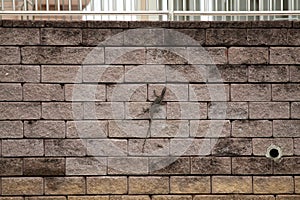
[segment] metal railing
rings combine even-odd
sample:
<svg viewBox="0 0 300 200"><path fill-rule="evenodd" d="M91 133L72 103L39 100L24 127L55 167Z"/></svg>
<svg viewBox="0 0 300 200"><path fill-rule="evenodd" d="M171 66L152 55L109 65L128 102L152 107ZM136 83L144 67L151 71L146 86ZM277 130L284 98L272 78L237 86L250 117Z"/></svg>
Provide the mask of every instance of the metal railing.
<svg viewBox="0 0 300 200"><path fill-rule="evenodd" d="M296 20L300 19L300 0L0 0L0 17L3 19L45 19L68 20L76 19L85 20L159 20L163 21L170 20L180 21L181 20L193 21L197 20L214 21L234 21L257 20Z"/></svg>

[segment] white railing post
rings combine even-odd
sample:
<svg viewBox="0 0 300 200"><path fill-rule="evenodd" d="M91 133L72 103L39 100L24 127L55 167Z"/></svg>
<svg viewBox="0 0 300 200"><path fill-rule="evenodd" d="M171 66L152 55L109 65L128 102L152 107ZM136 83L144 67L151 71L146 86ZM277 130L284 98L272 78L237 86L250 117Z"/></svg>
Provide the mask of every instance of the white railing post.
<svg viewBox="0 0 300 200"><path fill-rule="evenodd" d="M168 0L168 13L169 11L168 17L170 21L173 21L174 19L174 4L173 0Z"/></svg>

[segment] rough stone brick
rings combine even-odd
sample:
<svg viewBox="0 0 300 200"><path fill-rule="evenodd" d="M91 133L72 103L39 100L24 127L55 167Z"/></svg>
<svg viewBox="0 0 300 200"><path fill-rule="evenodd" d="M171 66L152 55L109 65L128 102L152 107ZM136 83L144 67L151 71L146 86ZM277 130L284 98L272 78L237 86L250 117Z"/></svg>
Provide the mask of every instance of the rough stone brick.
<svg viewBox="0 0 300 200"><path fill-rule="evenodd" d="M25 197L25 200L66 200L66 197L60 196L52 197L54 196L38 196L34 197Z"/></svg>
<svg viewBox="0 0 300 200"><path fill-rule="evenodd" d="M59 195L74 194L85 194L85 179L82 177L46 177L45 180L45 194Z"/></svg>
<svg viewBox="0 0 300 200"><path fill-rule="evenodd" d="M119 45L122 46L123 44L124 37L123 30L121 29L83 29L82 32L83 45L100 46L104 45L105 46L115 46Z"/></svg>
<svg viewBox="0 0 300 200"><path fill-rule="evenodd" d="M191 200L194 198L190 195L153 195L152 198L152 200Z"/></svg>
<svg viewBox="0 0 300 200"><path fill-rule="evenodd" d="M163 175L176 174L190 174L190 159L187 157L178 157L180 158L174 157L152 157L150 158L149 159L149 170L151 174L159 174Z"/></svg>
<svg viewBox="0 0 300 200"><path fill-rule="evenodd" d="M168 21L149 21L145 20L147 21L128 21L128 28L146 28L144 27L149 28L169 28L170 22Z"/></svg>
<svg viewBox="0 0 300 200"><path fill-rule="evenodd" d="M123 156L127 155L127 140L107 139L91 139L87 140L87 153L88 155L99 156L114 156L118 157L119 156Z"/></svg>
<svg viewBox="0 0 300 200"><path fill-rule="evenodd" d="M5 26L4 24L8 25L9 23L10 27L26 28L25 27L31 28L40 27L44 27L44 21L28 20L5 20L6 22L5 24L3 20L3 25Z"/></svg>
<svg viewBox="0 0 300 200"><path fill-rule="evenodd" d="M107 200L111 199L111 197L102 195L100 196L68 196L68 200Z"/></svg>
<svg viewBox="0 0 300 200"><path fill-rule="evenodd" d="M232 174L240 175L241 174L246 175L250 174L261 175L272 174L272 160L268 159L269 158L253 157L235 157L233 158L232 159Z"/></svg>
<svg viewBox="0 0 300 200"><path fill-rule="evenodd" d="M44 145L43 140L31 139L24 139L22 140L3 140L2 143L2 155L5 157L19 157L42 156L44 155Z"/></svg>
<svg viewBox="0 0 300 200"><path fill-rule="evenodd" d="M104 64L104 48L98 47L90 48L92 47L48 47L42 46L44 47L22 47L21 51L22 59L22 63L27 64Z"/></svg>
<svg viewBox="0 0 300 200"><path fill-rule="evenodd" d="M130 174L148 174L148 158L138 157L123 157L117 158L119 157L114 157L112 158L108 158L108 174L116 175L117 174L127 175Z"/></svg>
<svg viewBox="0 0 300 200"><path fill-rule="evenodd" d="M274 177L276 176L271 177L270 176L266 177L253 177L253 192L256 194L278 194L293 193L294 191L294 182L293 177L287 176L280 176Z"/></svg>
<svg viewBox="0 0 300 200"><path fill-rule="evenodd" d="M41 44L44 45L80 45L82 42L82 33L81 29L77 29L69 28L68 29L62 28L42 28L41 31Z"/></svg>
<svg viewBox="0 0 300 200"><path fill-rule="evenodd" d="M275 101L296 101L300 100L300 84L273 84L272 87L272 100Z"/></svg>
<svg viewBox="0 0 300 200"><path fill-rule="evenodd" d="M266 138L253 138L253 155L263 156L266 155L268 147L272 145L272 144L280 147L284 156L291 155L293 155L293 139L291 138L276 138L272 139Z"/></svg>
<svg viewBox="0 0 300 200"><path fill-rule="evenodd" d="M300 158L298 157L284 157L279 161L281 162L274 162L274 174L281 174L285 175L288 174L292 175L296 174L300 174L300 170L299 166L300 162Z"/></svg>
<svg viewBox="0 0 300 200"><path fill-rule="evenodd" d="M41 115L41 104L39 103L34 103L16 102L10 102L6 103L0 103L0 119L14 119L18 120L27 119L40 119Z"/></svg>
<svg viewBox="0 0 300 200"><path fill-rule="evenodd" d="M251 139L223 138L219 138L221 139L213 139L212 142L212 154L218 156L232 156L251 155L252 153L252 146Z"/></svg>
<svg viewBox="0 0 300 200"><path fill-rule="evenodd" d="M0 47L0 53L1 57L0 58L0 63L3 64L19 64L21 60L20 51L21 50L17 47Z"/></svg>
<svg viewBox="0 0 300 200"><path fill-rule="evenodd" d="M242 84L244 85L238 84L232 84L231 87L231 101L270 101L271 99L271 85L267 84Z"/></svg>
<svg viewBox="0 0 300 200"><path fill-rule="evenodd" d="M22 88L21 84L0 84L0 92L1 90L0 97L0 101L22 101Z"/></svg>
<svg viewBox="0 0 300 200"><path fill-rule="evenodd" d="M276 200L299 200L300 198L300 196L298 195L278 195L276 198Z"/></svg>
<svg viewBox="0 0 300 200"><path fill-rule="evenodd" d="M141 47L148 46L155 46L163 44L164 42L165 37L164 36L164 29L156 28L146 28L142 27L144 28L134 29L129 29L123 32L124 36L124 45L127 46L143 46Z"/></svg>
<svg viewBox="0 0 300 200"><path fill-rule="evenodd" d="M126 21L97 21L89 20L91 21L87 21L87 27L90 28L117 28L115 29L124 28L128 28L128 23L130 22ZM81 21L80 24L82 23Z"/></svg>
<svg viewBox="0 0 300 200"><path fill-rule="evenodd" d="M26 121L24 124L24 136L27 138L64 138L65 136L65 122L63 121Z"/></svg>
<svg viewBox="0 0 300 200"><path fill-rule="evenodd" d="M205 174L209 175L216 174L231 174L231 162L230 158L224 157L194 157L192 158L191 159L191 173L194 174Z"/></svg>
<svg viewBox="0 0 300 200"><path fill-rule="evenodd" d="M276 137L300 137L300 120L274 120L273 123L273 136Z"/></svg>
<svg viewBox="0 0 300 200"><path fill-rule="evenodd" d="M210 22L206 21L169 21L170 28L198 28L196 29L205 28L209 28L210 26Z"/></svg>
<svg viewBox="0 0 300 200"><path fill-rule="evenodd" d="M159 45L163 44L167 46L178 46L197 45L201 45L205 44L205 29L199 29L201 28L194 29L191 28L187 29L164 29L164 38L163 36L164 41Z"/></svg>
<svg viewBox="0 0 300 200"><path fill-rule="evenodd" d="M175 156L190 155L198 156L201 155L210 155L211 153L210 139L171 139L170 144L170 154Z"/></svg>
<svg viewBox="0 0 300 200"><path fill-rule="evenodd" d="M216 67L212 66L207 67L208 73L208 82L247 82L248 78L248 67L245 65L241 65L237 66L233 65L217 65Z"/></svg>
<svg viewBox="0 0 300 200"><path fill-rule="evenodd" d="M187 194L191 194L208 193L211 191L210 182L210 177L206 176L201 177L191 176L184 177L184 176L175 176L170 178L170 193L173 194L183 194L181 193Z"/></svg>
<svg viewBox="0 0 300 200"><path fill-rule="evenodd" d="M196 195L194 198L194 200L275 200L275 197L272 195L239 195L237 194L231 195L227 194L229 195Z"/></svg>
<svg viewBox="0 0 300 200"><path fill-rule="evenodd" d="M180 47L174 47L170 46L172 47L148 47L146 50L146 64L156 64L160 65L165 64L187 64L188 62L188 56L186 48Z"/></svg>
<svg viewBox="0 0 300 200"><path fill-rule="evenodd" d="M40 67L38 66L33 66L25 65L27 66L21 65L0 65L0 78L1 82L39 82L40 80Z"/></svg>
<svg viewBox="0 0 300 200"><path fill-rule="evenodd" d="M22 159L18 158L0 158L0 176L15 176L22 175L23 165Z"/></svg>
<svg viewBox="0 0 300 200"><path fill-rule="evenodd" d="M287 45L288 41L287 34L288 34L288 30L286 29L276 29L272 28L264 29L256 29L252 28L247 30L247 41L249 45L257 45L255 46L264 45Z"/></svg>
<svg viewBox="0 0 300 200"><path fill-rule="evenodd" d="M288 29L287 35L288 45L291 45L296 46L300 45L299 30L300 29Z"/></svg>
<svg viewBox="0 0 300 200"><path fill-rule="evenodd" d="M114 85L108 85L107 90L107 100L110 101L142 101L142 102L147 100L147 85L145 84L118 84Z"/></svg>
<svg viewBox="0 0 300 200"><path fill-rule="evenodd" d="M109 121L109 137L116 138L126 138L130 137L131 138L144 138L147 134L149 123L148 121L144 120L137 120L139 121L131 120L113 120Z"/></svg>
<svg viewBox="0 0 300 200"><path fill-rule="evenodd" d="M113 176L109 177L87 177L87 194L126 194L128 186L127 185L127 177L116 177Z"/></svg>
<svg viewBox="0 0 300 200"><path fill-rule="evenodd" d="M125 66L125 82L142 83L155 82L153 83L162 82L166 82L165 66L163 65L150 65L152 66L144 65L140 65L138 66Z"/></svg>
<svg viewBox="0 0 300 200"><path fill-rule="evenodd" d="M68 84L66 85L65 86L65 97L66 101L105 101L106 99L106 87L105 85L91 84Z"/></svg>
<svg viewBox="0 0 300 200"><path fill-rule="evenodd" d="M24 101L63 101L64 99L64 90L62 86L58 84L24 84L23 89Z"/></svg>
<svg viewBox="0 0 300 200"><path fill-rule="evenodd" d="M151 129L150 132L151 137L159 137L174 138L188 137L189 135L189 124L187 120L154 120L151 125ZM144 137L147 135L145 134L142 136Z"/></svg>
<svg viewBox="0 0 300 200"><path fill-rule="evenodd" d="M65 140L59 139L48 139L50 140L45 140L45 155L48 156L82 156L86 155L86 151L85 142L79 139L63 139Z"/></svg>
<svg viewBox="0 0 300 200"><path fill-rule="evenodd" d="M209 137L207 138L214 137L229 137L231 133L231 124L229 120L191 120L190 123L190 136L193 137Z"/></svg>
<svg viewBox="0 0 300 200"><path fill-rule="evenodd" d="M290 66L290 81L293 82L300 82L300 66Z"/></svg>
<svg viewBox="0 0 300 200"><path fill-rule="evenodd" d="M18 178L2 178L2 195L43 195L43 179L38 177L34 178L30 177L22 177Z"/></svg>
<svg viewBox="0 0 300 200"><path fill-rule="evenodd" d="M291 118L298 119L300 118L300 102L293 102L291 105Z"/></svg>
<svg viewBox="0 0 300 200"><path fill-rule="evenodd" d="M247 30L245 29L231 29L225 28L227 29L207 29L206 32L206 45L226 46L239 45L246 45L247 43Z"/></svg>
<svg viewBox="0 0 300 200"><path fill-rule="evenodd" d="M294 180L295 180L295 193L300 194L300 177L298 176L296 176Z"/></svg>
<svg viewBox="0 0 300 200"><path fill-rule="evenodd" d="M147 140L141 139L130 139L128 145L128 147L129 155L138 156L165 156L169 155L169 143L168 139L145 139ZM145 145L144 143L145 141Z"/></svg>
<svg viewBox="0 0 300 200"><path fill-rule="evenodd" d="M249 115L250 119L272 119L289 118L290 114L290 110L289 103L287 102L250 102L249 105Z"/></svg>
<svg viewBox="0 0 300 200"><path fill-rule="evenodd" d="M26 176L54 176L65 175L65 159L61 158L25 158L24 161L24 170L23 174Z"/></svg>
<svg viewBox="0 0 300 200"><path fill-rule="evenodd" d="M166 74L167 82L172 82L179 83L184 82L182 83L195 82L199 82L203 83L206 82L207 78L207 67L203 65L192 65L186 64L188 65L166 65Z"/></svg>
<svg viewBox="0 0 300 200"><path fill-rule="evenodd" d="M271 66L273 65L258 66L252 65L254 66L249 66L249 82L285 82L289 81L289 67L287 66Z"/></svg>
<svg viewBox="0 0 300 200"><path fill-rule="evenodd" d="M272 135L272 121L266 120L236 120L232 122L232 136L235 137L271 137Z"/></svg>
<svg viewBox="0 0 300 200"><path fill-rule="evenodd" d="M125 72L124 66L112 65L101 65L97 66L83 66L83 82L98 82L103 83L101 82L110 83L124 82Z"/></svg>
<svg viewBox="0 0 300 200"><path fill-rule="evenodd" d="M42 82L55 83L78 83L82 82L82 77L81 79L82 74L82 70L81 66L68 66L54 65L56 66L50 65L44 65L41 70L42 76Z"/></svg>
<svg viewBox="0 0 300 200"><path fill-rule="evenodd" d="M115 195L116 196L112 195L110 196L110 200L150 200L150 197L145 195L117 195L119 196Z"/></svg>
<svg viewBox="0 0 300 200"><path fill-rule="evenodd" d="M208 104L208 118L211 119L247 119L248 117L248 103L244 102L212 102Z"/></svg>
<svg viewBox="0 0 300 200"><path fill-rule="evenodd" d="M60 103L42 103L42 115L43 119L52 119L65 120L70 119L68 120L79 119L83 119L83 103L69 103L64 102Z"/></svg>
<svg viewBox="0 0 300 200"><path fill-rule="evenodd" d="M154 101L156 98L155 94L157 95L160 95L164 87L168 88L166 90L166 92L163 101L188 101L188 84L171 84L163 85L153 84L149 84L148 89L148 98L150 101ZM155 93L153 92L155 91Z"/></svg>
<svg viewBox="0 0 300 200"><path fill-rule="evenodd" d="M253 28L291 28L293 24L293 21L283 20L269 21L265 20L267 21L252 21L251 23Z"/></svg>
<svg viewBox="0 0 300 200"><path fill-rule="evenodd" d="M126 119L150 119L150 117L149 112L145 112L146 109L150 108L151 104L150 102L126 102L125 107L125 115ZM156 111L153 115L152 118L156 120L159 119L165 119L166 117L166 105L160 105Z"/></svg>
<svg viewBox="0 0 300 200"><path fill-rule="evenodd" d="M186 102L169 102L167 105L167 119L207 119L207 103Z"/></svg>
<svg viewBox="0 0 300 200"><path fill-rule="evenodd" d="M106 47L105 50L105 64L113 65L115 64L119 64L123 65L128 64L145 64L146 62L146 52L145 48L141 47Z"/></svg>
<svg viewBox="0 0 300 200"><path fill-rule="evenodd" d="M86 102L88 103L84 103L84 119L124 119L124 103L118 102Z"/></svg>
<svg viewBox="0 0 300 200"><path fill-rule="evenodd" d="M68 121L67 124L67 130L66 128L67 133L66 134L67 138L103 138L107 137L108 133L108 122L106 121L88 121L84 120L86 121Z"/></svg>
<svg viewBox="0 0 300 200"><path fill-rule="evenodd" d="M300 52L300 48L296 47L271 47L270 50L270 64L296 64L300 62L300 60L298 56Z"/></svg>
<svg viewBox="0 0 300 200"><path fill-rule="evenodd" d="M83 158L66 158L66 175L103 175L107 174L107 170L106 169L107 163L106 158L94 157L87 157Z"/></svg>
<svg viewBox="0 0 300 200"><path fill-rule="evenodd" d="M185 95L188 96L190 101L229 101L229 85L227 84L189 84L189 95Z"/></svg>
<svg viewBox="0 0 300 200"><path fill-rule="evenodd" d="M20 121L0 121L0 138L22 138L23 136L23 123Z"/></svg>
<svg viewBox="0 0 300 200"><path fill-rule="evenodd" d="M260 47L231 47L230 49L229 47L228 54L229 64L264 64L268 63L268 48Z"/></svg>
<svg viewBox="0 0 300 200"><path fill-rule="evenodd" d="M38 45L40 42L40 38L39 29L29 28L31 29L23 28L0 28L0 44L3 45Z"/></svg>
<svg viewBox="0 0 300 200"><path fill-rule="evenodd" d="M187 47L188 58L187 60L189 64L202 64L200 65L207 64L227 64L228 60L227 59L227 48L223 47L209 47L205 48L201 47ZM187 63L183 63L181 64L185 64Z"/></svg>
<svg viewBox="0 0 300 200"><path fill-rule="evenodd" d="M216 176L212 177L212 193L252 193L252 177L248 176Z"/></svg>
<svg viewBox="0 0 300 200"><path fill-rule="evenodd" d="M300 155L300 138L294 138L294 155Z"/></svg>
<svg viewBox="0 0 300 200"><path fill-rule="evenodd" d="M144 176L146 177L129 177L129 194L168 194L169 192L169 179L168 177Z"/></svg>

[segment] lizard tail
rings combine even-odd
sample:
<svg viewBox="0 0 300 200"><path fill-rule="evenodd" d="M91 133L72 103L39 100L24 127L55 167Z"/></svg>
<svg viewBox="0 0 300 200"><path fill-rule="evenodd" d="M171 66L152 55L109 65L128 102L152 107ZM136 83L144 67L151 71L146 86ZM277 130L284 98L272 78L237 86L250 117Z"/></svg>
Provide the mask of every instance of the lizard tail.
<svg viewBox="0 0 300 200"><path fill-rule="evenodd" d="M150 136L151 128L151 121L147 131L146 137L144 139L142 147L142 153L144 153L146 141L149 136Z"/></svg>

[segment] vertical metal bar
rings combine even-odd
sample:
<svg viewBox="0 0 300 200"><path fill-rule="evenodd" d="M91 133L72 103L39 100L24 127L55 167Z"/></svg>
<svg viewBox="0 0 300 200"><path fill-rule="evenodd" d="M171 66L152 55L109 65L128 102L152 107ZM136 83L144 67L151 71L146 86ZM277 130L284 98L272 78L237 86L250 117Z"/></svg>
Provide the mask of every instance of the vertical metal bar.
<svg viewBox="0 0 300 200"><path fill-rule="evenodd" d="M12 8L14 12L16 10L15 5L15 0L12 0Z"/></svg>
<svg viewBox="0 0 300 200"><path fill-rule="evenodd" d="M83 5L82 4L82 0L79 0L79 10L82 11Z"/></svg>
<svg viewBox="0 0 300 200"><path fill-rule="evenodd" d="M4 10L4 0L1 0L1 9Z"/></svg>
<svg viewBox="0 0 300 200"><path fill-rule="evenodd" d="M24 7L24 11L27 11L27 0L25 0L23 1L24 5L23 3Z"/></svg>
<svg viewBox="0 0 300 200"><path fill-rule="evenodd" d="M284 9L283 0L280 1L281 5L280 4L281 7L280 8L282 12Z"/></svg>
<svg viewBox="0 0 300 200"><path fill-rule="evenodd" d="M174 20L174 13L173 15L174 11L173 13L174 9L174 4L173 0L168 0L168 9L169 15L168 13L169 17L168 15L169 20Z"/></svg>
<svg viewBox="0 0 300 200"><path fill-rule="evenodd" d="M70 12L72 9L72 1L70 0L68 1L69 5L68 6ZM47 1L48 1L49 0L47 0Z"/></svg>
<svg viewBox="0 0 300 200"><path fill-rule="evenodd" d="M58 7L57 10L60 11L60 0L57 0Z"/></svg>

